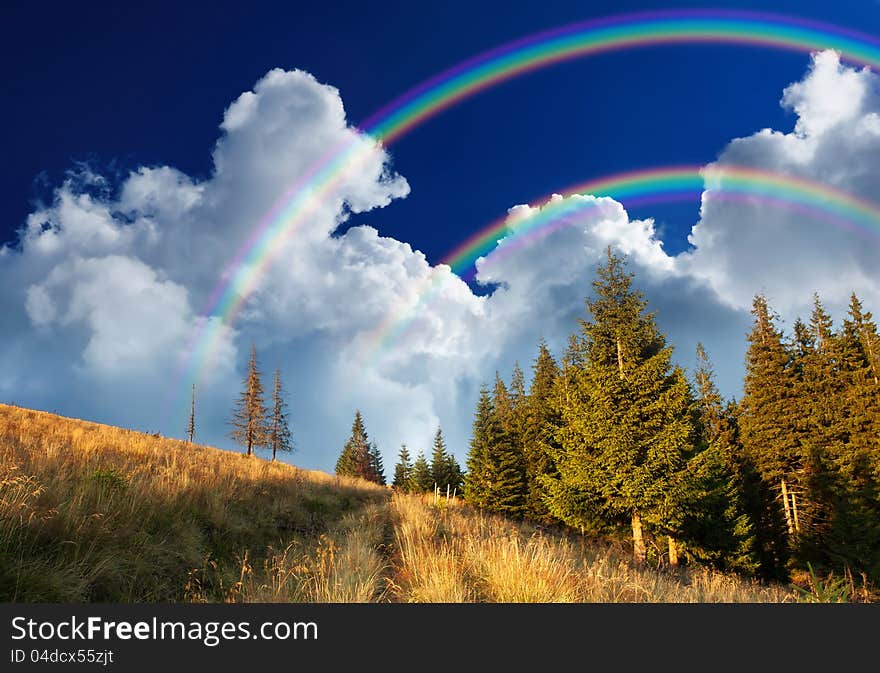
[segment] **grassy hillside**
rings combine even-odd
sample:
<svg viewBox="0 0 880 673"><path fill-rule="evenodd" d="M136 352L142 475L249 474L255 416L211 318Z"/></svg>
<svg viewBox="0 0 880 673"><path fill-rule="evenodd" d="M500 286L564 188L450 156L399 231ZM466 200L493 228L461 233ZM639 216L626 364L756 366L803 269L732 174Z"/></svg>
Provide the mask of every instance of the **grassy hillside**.
<svg viewBox="0 0 880 673"><path fill-rule="evenodd" d="M0 404L0 601L87 601L282 600L373 599L376 587L371 577L381 560L375 550L385 533L383 512L389 498L388 489L207 447ZM354 558L345 550L346 528L357 527L357 536L366 537L373 554ZM340 583L337 596L330 593L333 571L342 563L363 564L346 570L349 584ZM361 518L373 525L361 526Z"/></svg>
<svg viewBox="0 0 880 673"><path fill-rule="evenodd" d="M395 591L397 600L417 602L627 602L716 602L794 602L799 595L790 587L763 585L731 575L699 567L670 569L633 567L630 562L631 551L592 542L578 535L554 531L546 532L532 526L481 513L462 507L433 507L430 499L394 496L397 581Z"/></svg>
<svg viewBox="0 0 880 673"><path fill-rule="evenodd" d="M545 530L485 515L461 503L399 494L363 481L343 479L241 454L0 404L0 600L29 602L306 601L337 602L790 602L805 598L791 586L767 586L704 568L633 568L628 551L553 529Z"/></svg>

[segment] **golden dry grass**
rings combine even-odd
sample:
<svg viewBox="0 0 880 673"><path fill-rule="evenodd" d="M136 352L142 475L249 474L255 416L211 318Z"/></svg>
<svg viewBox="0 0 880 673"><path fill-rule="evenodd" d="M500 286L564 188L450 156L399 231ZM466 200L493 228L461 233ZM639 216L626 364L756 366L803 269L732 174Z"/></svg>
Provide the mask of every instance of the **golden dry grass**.
<svg viewBox="0 0 880 673"><path fill-rule="evenodd" d="M393 593L395 600L407 602L502 602L506 603L605 602L723 603L796 602L796 594L785 586L768 586L704 568L671 570L634 568L626 558L608 547L591 544L577 536L544 533L526 524L518 524L499 517L486 515L465 506L435 507L429 498L395 494L393 501L395 524L397 578Z"/></svg>
<svg viewBox="0 0 880 673"><path fill-rule="evenodd" d="M0 404L0 600L58 602L118 601L337 602L687 602L795 602L799 597L790 587L765 585L700 567L675 570L633 567L624 551L590 542L577 535L546 531L479 512L459 503L436 507L430 498L395 494L375 485L212 448Z"/></svg>
<svg viewBox="0 0 880 673"><path fill-rule="evenodd" d="M367 600L377 595L379 554L374 547L388 500L388 490L359 480L350 480L241 454L0 404L0 597L6 601L125 601L240 600ZM310 568L307 572L289 573L294 568Z"/></svg>

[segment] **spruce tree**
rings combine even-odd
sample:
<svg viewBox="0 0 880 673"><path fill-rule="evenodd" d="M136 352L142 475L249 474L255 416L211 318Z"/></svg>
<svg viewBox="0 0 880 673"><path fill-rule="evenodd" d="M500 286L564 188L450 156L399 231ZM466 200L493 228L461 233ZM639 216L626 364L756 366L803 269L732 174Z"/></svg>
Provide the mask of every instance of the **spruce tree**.
<svg viewBox="0 0 880 673"><path fill-rule="evenodd" d="M859 299L852 293L848 313L840 331L834 335L835 385L831 388L836 399L833 404L823 401L823 408L831 407L835 416L829 425L833 432L825 434L830 449L823 471L828 477L814 480L826 488L826 501L824 510L828 517L818 530L823 536L812 535L806 540L816 547L804 551L813 558L813 565L837 571L864 572L872 582L880 581L880 453L877 449L877 438L880 434L880 391L871 362L872 352L876 352L877 333L870 313L865 312Z"/></svg>
<svg viewBox="0 0 880 673"><path fill-rule="evenodd" d="M472 435L466 465L466 472L464 476L464 495L467 502L482 509L487 507L488 500L491 489L491 473L490 454L491 448L497 441L496 436L499 430L495 416L492 401L487 387L483 385L480 390L480 394L473 424Z"/></svg>
<svg viewBox="0 0 880 673"><path fill-rule="evenodd" d="M433 488L433 478L430 466L423 452L420 451L413 465L412 479L414 491L423 493L430 492Z"/></svg>
<svg viewBox="0 0 880 673"><path fill-rule="evenodd" d="M685 531L688 554L698 560L711 563L718 567L753 574L758 570L757 541L750 509L755 482L754 471L746 461L738 442L733 404L725 404L716 386L711 364L702 344L698 342L695 381L696 397L694 401L695 453L688 461L691 498L685 502L682 526Z"/></svg>
<svg viewBox="0 0 880 673"><path fill-rule="evenodd" d="M372 481L381 485L386 485L386 478L384 470L384 463L377 445L373 442L370 448L370 472L367 478Z"/></svg>
<svg viewBox="0 0 880 673"><path fill-rule="evenodd" d="M765 485L762 494L763 501L756 527L759 538L762 574L766 577L786 578L789 550L795 530L795 517L789 490L790 485L797 481L802 468L796 407L795 378L789 366L790 358L765 297L757 294L753 302L754 325L748 337L743 398L739 406L738 425L744 450L757 469Z"/></svg>
<svg viewBox="0 0 880 673"><path fill-rule="evenodd" d="M568 421L578 408L585 409L589 403L580 384L586 364L586 340L581 336L571 333L567 349L563 356L550 401L551 412L555 422L551 428L547 448L552 464L551 470L538 478L543 490L543 498L551 517L579 529L582 534L589 533L595 535L614 531L619 522L605 516L598 493L580 480L569 478L564 480L559 472L559 465L565 462L572 468L577 463L569 460L568 448L577 446L581 439L578 428ZM582 451L581 458L588 459L588 454Z"/></svg>
<svg viewBox="0 0 880 673"><path fill-rule="evenodd" d="M263 400L263 388L257 363L256 350L252 344L247 374L244 380L243 390L239 398L231 422L232 428L229 438L245 447L248 456L253 455L255 449L267 446L269 440L268 413Z"/></svg>
<svg viewBox="0 0 880 673"><path fill-rule="evenodd" d="M533 376L528 395L524 403L524 422L522 432L522 446L526 469L527 491L525 509L526 516L534 521L547 522L552 519L546 504L546 490L543 480L552 476L556 471L551 457L555 444L554 436L558 429L560 420L553 401L555 384L559 374L557 365L544 340L539 343L539 351L533 366Z"/></svg>
<svg viewBox="0 0 880 673"><path fill-rule="evenodd" d="M195 430L195 385L193 382L192 386L191 403L191 409L187 431L189 443L193 443L194 434Z"/></svg>
<svg viewBox="0 0 880 673"><path fill-rule="evenodd" d="M632 288L633 274L625 272L625 260L607 248L607 263L599 267L594 285L595 298L586 302L592 320L581 320L584 368L575 375L576 394L563 409L563 422L568 428L560 438L561 449L557 454L556 464L562 486L551 500L551 511L565 521L579 524L585 519L584 509L593 509L595 514L608 521L628 521L632 531L634 563L640 566L646 560L645 526L673 534L681 501L685 463L693 433L690 411L691 400L689 384L681 368L671 364L672 348L667 346L641 294Z"/></svg>
<svg viewBox="0 0 880 673"><path fill-rule="evenodd" d="M272 461L276 461L277 452L289 452L293 450L292 435L289 425L289 415L285 393L278 368L274 373L273 392L273 408L269 431L268 445L272 453Z"/></svg>
<svg viewBox="0 0 880 673"><path fill-rule="evenodd" d="M459 463L451 451L447 451L446 456L445 474L446 478L445 484L449 486L449 492L458 494L463 490L463 472Z"/></svg>
<svg viewBox="0 0 880 673"><path fill-rule="evenodd" d="M838 339L840 352L840 374L842 379L844 420L851 450L857 454L860 462L876 462L877 476L880 479L880 452L876 448L876 439L880 434L880 380L877 375L880 368L880 338L870 312L865 312L859 298L853 292L850 301L848 314Z"/></svg>
<svg viewBox="0 0 880 673"><path fill-rule="evenodd" d="M371 446L360 411L358 410L355 415L351 430L351 434L338 458L335 470L336 474L340 476L359 477L367 480L379 482L375 467L375 458L373 454L374 447Z"/></svg>
<svg viewBox="0 0 880 673"><path fill-rule="evenodd" d="M435 483L444 493L448 486L449 490L460 490L462 486L462 474L460 466L452 453L448 451L439 426L435 434L430 468L432 479L432 489Z"/></svg>
<svg viewBox="0 0 880 673"><path fill-rule="evenodd" d="M831 543L837 521L848 509L842 496L845 489L835 468L835 462L845 455L847 442L843 403L843 379L839 374L840 342L833 333L832 320L822 305L818 295L814 295L813 308L809 324L796 330L792 366L795 385L798 442L801 459L801 471L796 482L789 489L795 533L791 546L804 562L811 560L818 568L822 549Z"/></svg>
<svg viewBox="0 0 880 673"><path fill-rule="evenodd" d="M395 466L394 475L392 485L403 492L409 493L415 491L413 476L414 466L408 450L404 443L400 449L398 462Z"/></svg>
<svg viewBox="0 0 880 673"><path fill-rule="evenodd" d="M520 404L524 399L521 371L519 381L514 377L517 389L510 392L497 372L492 401L497 430L489 452L489 457L491 488L487 505L490 510L519 518L524 515L527 493L526 466L521 444Z"/></svg>
<svg viewBox="0 0 880 673"><path fill-rule="evenodd" d="M438 427L435 434L433 445L432 457L430 466L432 479L432 488L435 486L444 491L447 485L453 477L450 473L449 457L442 434L441 428Z"/></svg>

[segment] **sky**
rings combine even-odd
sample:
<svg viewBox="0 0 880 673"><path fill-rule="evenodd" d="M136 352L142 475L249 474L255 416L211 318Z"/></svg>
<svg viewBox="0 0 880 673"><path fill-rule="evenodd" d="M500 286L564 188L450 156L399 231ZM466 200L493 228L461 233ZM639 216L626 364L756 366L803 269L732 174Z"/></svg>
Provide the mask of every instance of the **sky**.
<svg viewBox="0 0 880 673"><path fill-rule="evenodd" d="M503 82L448 108L384 147L358 128L381 107L435 74L488 49L551 28L623 12L707 7L707 3L543 1L539 3L384 3L381 13L368 3L163 3L121 8L116 4L5 3L0 12L2 82L0 192L0 401L183 438L191 383L197 383L197 440L231 450L228 421L253 343L267 381L277 367L287 387L296 452L286 459L307 468L331 471L358 408L391 473L400 444L428 452L436 426L463 464L479 387L520 364L528 373L542 337L558 358L581 316L597 262L608 244L625 254L681 365L692 368L696 341L705 343L725 396L740 397L751 298L765 291L784 328L806 314L817 291L839 324L852 290L875 312L880 311L880 225L875 221L844 222L759 200L713 198L712 184L736 166L808 180L870 202L880 193L880 76L829 51L799 52L730 44L694 44L621 50L559 63ZM340 144L358 147L363 160L330 187L291 237L272 241L273 257L234 317L212 309L212 296L237 253L282 196ZM549 195L609 174L682 164L705 167L705 190L673 203L629 203L587 196L569 197L577 208L544 236L516 238ZM716 3L710 7L773 12L880 36L880 7L865 0L835 2ZM440 263L470 235L507 216L506 239L484 253L475 277L465 279ZM210 357L192 356L210 334Z"/></svg>

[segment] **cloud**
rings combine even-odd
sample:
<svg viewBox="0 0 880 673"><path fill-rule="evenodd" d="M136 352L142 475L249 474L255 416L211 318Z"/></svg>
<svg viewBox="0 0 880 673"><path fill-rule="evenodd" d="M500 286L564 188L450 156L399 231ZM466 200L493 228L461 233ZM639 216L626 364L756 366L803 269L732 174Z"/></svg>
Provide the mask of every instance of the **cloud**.
<svg viewBox="0 0 880 673"><path fill-rule="evenodd" d="M876 201L880 186L880 77L867 69L857 70L843 66L834 52L822 52L813 56L812 66L804 79L786 88L781 103L798 115L793 131L785 133L765 129L750 136L733 140L706 170L707 188L702 197L701 217L688 238L694 249L677 260L683 270L708 282L726 304L745 310L756 292L766 292L775 308L784 315L808 311L812 292L817 291L832 306L841 309L854 289L871 305L880 304L880 269L876 262L880 248L880 221L857 222L848 229L830 222L821 213L809 214L802 210L770 208L758 200L735 202L713 199L713 185L724 179L725 166L736 164L814 180L869 201Z"/></svg>
<svg viewBox="0 0 880 673"><path fill-rule="evenodd" d="M340 223L408 195L409 184L391 169L389 153L347 123L339 92L304 72L272 70L226 108L213 154L214 171L200 182L170 166L143 166L114 185L88 167L77 167L55 191L53 202L29 216L14 247L2 248L0 304L10 306L10 329L0 336L4 352L18 352L1 384L7 399L95 419L179 435L183 425L174 408L194 337L209 320L217 324L221 317L205 315L205 307L220 276L236 271L228 263L278 204L339 147L357 158L357 170L340 172L324 183L319 199L287 234L273 239L273 263L267 266L235 325L223 328L199 383L200 440L226 446L226 420L238 391L247 348L254 341L265 369L282 369L295 404L312 413L297 420L298 462L330 470L355 408L362 408L375 435L388 444L401 433L411 443L428 440L439 421L437 409L454 397L455 371L448 387L434 388L421 379L421 363L397 372L390 361L377 373L361 367L360 348L386 316L416 300L419 288L438 281L442 307L410 339L411 352L398 365L452 357L467 339L469 317L480 317L484 302L446 267L433 267L409 244L381 236L369 226L356 226L337 236ZM92 385L92 392L84 401L82 391ZM445 402L434 399L438 389Z"/></svg>
<svg viewBox="0 0 880 673"><path fill-rule="evenodd" d="M368 213L409 195L409 183L394 171L389 153L348 124L340 92L301 71L272 70L226 108L213 154L213 172L201 181L169 166L142 166L116 185L80 166L57 188L52 202L29 216L15 246L0 248L0 303L5 329L0 335L0 392L6 400L181 437L185 423L173 413L182 396L181 368L191 353L193 335L210 323L221 332L197 393L197 439L225 447L228 416L240 385L248 347L255 342L264 373L280 368L288 389L297 451L291 459L307 467L332 470L356 409L360 409L391 470L400 443L427 450L438 423L459 460L465 459L478 386L519 362L528 373L540 337L560 356L584 309L596 268L608 244L629 255L630 266L683 364L692 365L695 341L701 338L713 358L724 394L739 394L751 296L766 289L775 308L786 315L805 309L815 289L839 312L850 291L857 290L869 306L880 304L876 240L797 212L712 198L727 165L737 164L808 177L870 199L880 191L880 111L875 73L842 66L833 52L817 54L804 78L784 89L781 102L796 118L790 132L766 129L730 142L707 168L700 219L691 230L689 252L668 256L652 219L632 220L622 205L606 197L568 196L579 207L538 237L524 230L530 217L549 205L512 207L503 240L478 263L477 281L495 289L479 297L446 265L433 265L407 242L383 236L367 222ZM273 257L233 326L205 310L215 285L234 271L229 262L284 198L339 147L354 148L359 166L324 183L321 199L295 227L273 241Z"/></svg>
<svg viewBox="0 0 880 673"><path fill-rule="evenodd" d="M553 340L558 354L564 346L562 337L574 329L575 319L584 315L583 301L607 244L629 255L631 267L661 326L676 346L678 362L691 366L696 341L701 339L713 357L722 390L728 396L740 396L750 306L755 293L764 293L789 326L796 316L808 316L815 290L840 322L851 292L855 291L871 306L880 306L880 222L859 221L846 227L828 220L827 213L772 207L763 199L728 200L715 198L728 166L739 165L806 178L873 202L880 191L880 80L875 72L843 66L834 51L815 54L805 78L785 88L781 103L795 114L794 128L787 132L765 129L730 142L704 171L706 187L702 197L701 215L689 237L692 249L674 256L667 255L651 220L631 221L623 207L611 199L577 195L566 198L557 195L541 207L519 205L509 209L508 232L495 249L478 262L478 281L500 285L487 302L487 314L496 322L516 325L514 336L508 336L508 358L524 358L537 335ZM545 235L525 234L526 245L517 239L529 218L545 208L571 213L544 229ZM577 207L558 208L566 200Z"/></svg>

